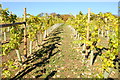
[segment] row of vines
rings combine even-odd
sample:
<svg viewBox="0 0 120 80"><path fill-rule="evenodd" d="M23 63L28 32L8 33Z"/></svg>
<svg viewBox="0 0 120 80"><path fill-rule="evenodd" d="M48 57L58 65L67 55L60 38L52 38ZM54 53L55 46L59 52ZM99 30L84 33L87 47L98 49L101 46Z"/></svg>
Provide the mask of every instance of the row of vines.
<svg viewBox="0 0 120 80"><path fill-rule="evenodd" d="M77 39L76 43L82 45L82 49L81 53L85 53L85 59L87 59L89 57L88 54L90 51L90 63L86 63L93 66L92 61L95 54L95 51L98 51L99 53L99 55L102 61L102 69L101 67L103 74L102 76L101 74L101 78L108 78L108 77L110 73L113 69L113 68L117 66L117 70L118 68L118 63L117 65L114 63L118 62L118 17L113 15L110 13L105 13L99 12L101 13L97 14L90 12L90 22L88 22L88 14L83 14L81 11L79 14L74 17L72 17L67 20L67 24L72 26L77 32L77 36L76 36L78 40ZM109 43L108 44L104 44L108 46L100 45L98 44L102 43L102 41L103 38L105 38L105 41ZM87 32L89 26L89 39L87 39Z"/></svg>
<svg viewBox="0 0 120 80"><path fill-rule="evenodd" d="M21 45L23 45L24 33L25 30L24 25L14 25L16 26L11 26L3 28L0 28L1 30L1 38L2 42L1 40L2 45L0 45L2 53L1 55L0 53L0 56L4 57L5 56L9 56L9 52L10 53L14 51L15 51L18 58L13 60L13 58L7 60L7 62L4 62L1 64L2 68L2 76L3 78L7 78L11 77L12 72L14 72L11 70L15 70L19 68L19 66L21 66L23 61L26 59L25 55L23 53L23 48L21 48ZM34 16L30 14L28 14L26 13L25 19L26 23L26 27L27 33L26 38L27 36L27 46L30 46L28 47L27 48L27 52L28 56L40 48L40 45L45 37L47 37L47 33L46 30L55 24L64 22L57 16L50 15L46 14L42 16ZM24 19L16 16L18 15L13 14L7 9L3 9L1 8L0 16L1 20L0 24L7 24L11 23L22 22L23 20ZM33 42L37 44L35 45L33 45ZM17 66L16 61L19 62ZM33 48L34 46L34 50ZM13 54L15 53L11 53ZM22 55L24 56L21 56Z"/></svg>

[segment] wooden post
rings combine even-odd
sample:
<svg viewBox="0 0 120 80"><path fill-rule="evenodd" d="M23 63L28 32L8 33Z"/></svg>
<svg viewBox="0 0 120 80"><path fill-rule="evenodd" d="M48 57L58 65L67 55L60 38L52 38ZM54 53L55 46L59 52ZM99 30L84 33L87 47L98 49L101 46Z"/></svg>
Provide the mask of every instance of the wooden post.
<svg viewBox="0 0 120 80"><path fill-rule="evenodd" d="M106 31L107 40L109 40L109 31Z"/></svg>
<svg viewBox="0 0 120 80"><path fill-rule="evenodd" d="M34 41L30 41L30 54L32 54L32 42Z"/></svg>
<svg viewBox="0 0 120 80"><path fill-rule="evenodd" d="M27 33L26 24L24 26L24 57L28 58L27 57ZM24 21L26 22L26 8L24 8Z"/></svg>
<svg viewBox="0 0 120 80"><path fill-rule="evenodd" d="M107 18L105 18L105 23L107 23Z"/></svg>
<svg viewBox="0 0 120 80"><path fill-rule="evenodd" d="M42 31L40 31L40 45L42 43L43 37Z"/></svg>
<svg viewBox="0 0 120 80"><path fill-rule="evenodd" d="M88 25L90 22L90 8L88 8ZM89 24L87 27L87 41L89 41ZM86 48L86 57L88 54L88 50ZM86 46L88 46L87 43Z"/></svg>
<svg viewBox="0 0 120 80"><path fill-rule="evenodd" d="M1 29L0 33L1 32L2 35L3 31L1 27L0 31Z"/></svg>
<svg viewBox="0 0 120 80"><path fill-rule="evenodd" d="M83 51L85 51L86 44L84 43L82 50Z"/></svg>
<svg viewBox="0 0 120 80"><path fill-rule="evenodd" d="M20 54L19 49L17 49L15 50L18 58L18 60L21 64L22 63L22 59Z"/></svg>
<svg viewBox="0 0 120 80"><path fill-rule="evenodd" d="M39 38L37 33L36 38L36 46L38 49L39 43Z"/></svg>
<svg viewBox="0 0 120 80"><path fill-rule="evenodd" d="M102 25L102 29L101 34L103 38L104 36L104 34L103 27Z"/></svg>
<svg viewBox="0 0 120 80"><path fill-rule="evenodd" d="M48 35L48 28L46 31L46 38Z"/></svg>
<svg viewBox="0 0 120 80"><path fill-rule="evenodd" d="M109 40L109 30L106 31L107 40ZM107 18L105 18L106 26L108 26L107 23Z"/></svg>
<svg viewBox="0 0 120 80"><path fill-rule="evenodd" d="M4 32L4 41L6 41L6 32Z"/></svg>
<svg viewBox="0 0 120 80"><path fill-rule="evenodd" d="M80 36L79 40L82 40L82 37Z"/></svg>
<svg viewBox="0 0 120 80"><path fill-rule="evenodd" d="M90 57L90 67L93 63L93 50L91 50Z"/></svg>
<svg viewBox="0 0 120 80"><path fill-rule="evenodd" d="M100 34L100 29L98 29L98 38Z"/></svg>
<svg viewBox="0 0 120 80"><path fill-rule="evenodd" d="M46 29L44 32L43 38L46 38L47 34Z"/></svg>
<svg viewBox="0 0 120 80"><path fill-rule="evenodd" d="M90 22L90 8L88 8L88 25ZM89 40L89 26L87 26L87 40Z"/></svg>

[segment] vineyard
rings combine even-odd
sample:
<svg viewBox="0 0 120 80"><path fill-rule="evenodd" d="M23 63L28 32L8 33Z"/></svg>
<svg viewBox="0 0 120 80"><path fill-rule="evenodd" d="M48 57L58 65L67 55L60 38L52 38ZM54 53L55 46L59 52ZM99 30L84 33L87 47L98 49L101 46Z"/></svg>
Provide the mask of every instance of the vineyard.
<svg viewBox="0 0 120 80"><path fill-rule="evenodd" d="M54 14L40 14L36 16L27 13L26 8L24 8L23 17L18 17L7 9L4 9L0 8L0 42L1 42L0 49L1 53L0 56L2 59L1 63L2 78L13 80L29 78L33 79L34 78L38 79L39 80L41 78L45 78L45 80L49 80L51 78L91 78L98 79L96 78L114 79L118 80L119 70L118 46L118 28L119 24L118 19L119 17L114 15L111 13L103 13L101 12L97 14L93 13L89 7L88 12L89 13L85 14L84 14L80 11L78 15L72 16L74 15L65 16Z"/></svg>

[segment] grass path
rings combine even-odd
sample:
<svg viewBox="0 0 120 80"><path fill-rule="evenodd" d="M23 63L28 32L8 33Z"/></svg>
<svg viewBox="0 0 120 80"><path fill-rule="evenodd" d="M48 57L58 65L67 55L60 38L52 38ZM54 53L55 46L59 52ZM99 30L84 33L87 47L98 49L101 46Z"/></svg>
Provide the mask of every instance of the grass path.
<svg viewBox="0 0 120 80"><path fill-rule="evenodd" d="M48 71L48 74L46 74L42 77L44 78L45 77L49 77L46 75L52 76L50 77L57 78L78 78L82 77L82 73L83 73L86 67L82 67L84 66L81 60L82 60L83 56L79 55L81 54L79 53L75 50L74 49L75 45L73 44L74 38L73 34L69 27L66 25L63 26L59 28L62 30L62 33L56 36L62 37L61 38L61 44L58 48L60 49L60 52L52 57L50 60L49 64L47 65L46 65L45 69L46 67L46 71ZM50 74L55 74L53 75L49 75Z"/></svg>
<svg viewBox="0 0 120 80"><path fill-rule="evenodd" d="M74 47L72 43L73 42L73 38L72 33L70 30L70 28L66 26L62 26L61 28L65 27L64 28L63 33L62 32L59 36L62 38L61 42L61 46L59 46L59 47L61 51L61 52L55 55L50 61L51 66L54 71L56 71L56 74L52 77L56 78L56 77L60 78L58 77L62 78L73 77L71 78L76 77L80 74L76 75L78 73L75 73L76 68L78 72L79 67L78 69L79 65L80 67L80 62L79 58L80 59L77 55L79 55L74 49L73 51L73 47ZM50 68L48 67L47 67L48 69ZM54 62L52 61L55 60Z"/></svg>

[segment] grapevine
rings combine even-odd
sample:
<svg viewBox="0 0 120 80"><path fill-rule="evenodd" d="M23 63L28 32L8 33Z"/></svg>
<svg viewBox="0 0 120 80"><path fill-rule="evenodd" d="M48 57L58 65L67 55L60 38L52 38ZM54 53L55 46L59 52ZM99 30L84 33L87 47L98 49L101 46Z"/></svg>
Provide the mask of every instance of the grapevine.
<svg viewBox="0 0 120 80"><path fill-rule="evenodd" d="M70 18L67 20L67 24L69 24L75 28L78 33L82 38L83 39L79 41L79 43L83 43L89 45L87 46L91 46L90 47L91 52L93 49L93 51L97 49L98 48L102 49L105 47L103 46L99 46L97 43L101 42L100 36L100 32L101 32L101 36L104 37L105 33L106 33L107 37L106 42L108 39L108 50L103 53L101 54L103 55L100 55L102 62L103 60L102 66L103 72L107 71L109 74L111 71L110 69L114 67L114 60L118 54L118 36L117 38L118 34L118 18L113 15L110 13L104 13L100 12L99 14L95 14L91 12L91 16L89 25L87 22L87 15L83 15L81 11L78 16L77 14L76 17L72 18ZM86 36L86 26L90 26L90 39L91 40L87 41ZM106 32L104 31L107 31L107 34ZM105 76L104 76L105 78L107 77ZM95 43L97 44L94 44Z"/></svg>

